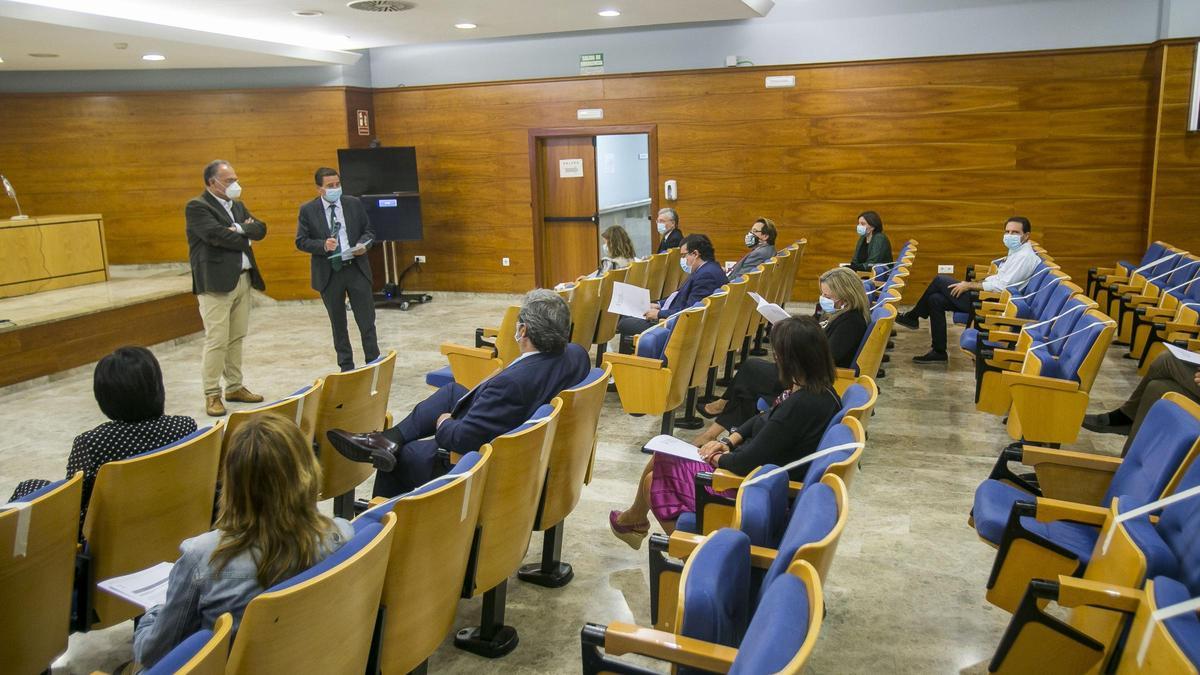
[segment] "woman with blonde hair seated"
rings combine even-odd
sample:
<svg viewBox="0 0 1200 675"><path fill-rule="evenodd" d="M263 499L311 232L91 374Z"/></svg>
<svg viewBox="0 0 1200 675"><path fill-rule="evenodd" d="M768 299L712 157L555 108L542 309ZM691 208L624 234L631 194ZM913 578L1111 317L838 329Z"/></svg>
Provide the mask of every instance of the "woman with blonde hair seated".
<svg viewBox="0 0 1200 675"><path fill-rule="evenodd" d="M821 309L820 325L824 329L835 366L839 368L851 368L859 347L866 332L870 315L869 303L860 278L848 268L838 267L821 274L819 305ZM727 429L736 428L758 413L757 406L759 398L771 400L782 391L775 364L765 359L747 359L739 368L732 383L718 400L698 408L701 415L716 418L715 422L695 439L697 443L702 444L716 438Z"/></svg>
<svg viewBox="0 0 1200 675"><path fill-rule="evenodd" d="M218 515L214 530L181 542L181 555L170 573L165 603L147 610L134 631L134 659L145 668L154 664L188 636L200 629L211 629L217 618L228 611L233 615L235 632L247 604L262 591L319 563L353 536L353 527L343 519L326 517L317 511L320 469L311 447L293 421L272 414L250 420L234 432L225 458Z"/></svg>

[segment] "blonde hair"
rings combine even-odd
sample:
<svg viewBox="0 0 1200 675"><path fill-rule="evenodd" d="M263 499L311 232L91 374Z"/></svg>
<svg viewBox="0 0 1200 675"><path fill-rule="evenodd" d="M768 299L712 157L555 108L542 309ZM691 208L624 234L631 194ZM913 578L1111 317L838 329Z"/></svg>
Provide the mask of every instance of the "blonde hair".
<svg viewBox="0 0 1200 675"><path fill-rule="evenodd" d="M220 532L220 542L212 555L212 562L218 571L239 554L250 551L255 557L258 583L263 588L267 588L312 566L320 560L323 541L334 528L333 522L317 511L321 471L312 449L296 425L290 420L276 414L266 414L250 420L233 432L222 473L222 487L216 527Z"/></svg>
<svg viewBox="0 0 1200 675"><path fill-rule="evenodd" d="M852 310L859 311L869 323L870 318L869 303L865 293L862 281L854 271L847 267L839 267L829 270L820 276L819 282L828 286L835 299L845 303L845 307L834 314Z"/></svg>
<svg viewBox="0 0 1200 675"><path fill-rule="evenodd" d="M635 249L629 236L625 229L618 225L613 225L603 231L601 235L608 244L610 258L621 258L631 260L636 257Z"/></svg>

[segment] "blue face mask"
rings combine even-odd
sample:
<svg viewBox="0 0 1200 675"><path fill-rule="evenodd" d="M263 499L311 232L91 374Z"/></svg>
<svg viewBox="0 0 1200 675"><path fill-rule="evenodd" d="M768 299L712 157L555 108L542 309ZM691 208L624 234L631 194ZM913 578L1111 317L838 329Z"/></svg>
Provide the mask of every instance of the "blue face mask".
<svg viewBox="0 0 1200 675"><path fill-rule="evenodd" d="M659 234L662 235L666 233L667 229L665 224L660 222L656 223L656 227Z"/></svg>
<svg viewBox="0 0 1200 675"><path fill-rule="evenodd" d="M830 314L836 311L836 304L834 300L824 296L819 296L819 303L823 313Z"/></svg>
<svg viewBox="0 0 1200 675"><path fill-rule="evenodd" d="M1022 244L1021 239L1021 235L1016 234L1006 233L1003 237L1003 241L1006 248L1010 251L1019 248Z"/></svg>
<svg viewBox="0 0 1200 675"><path fill-rule="evenodd" d="M680 257L680 266L685 274L690 274L691 270L687 263L686 257Z"/></svg>
<svg viewBox="0 0 1200 675"><path fill-rule="evenodd" d="M336 187L334 188L325 188L323 196L324 200L330 203L336 203L342 195L342 187Z"/></svg>
<svg viewBox="0 0 1200 675"><path fill-rule="evenodd" d="M859 236L865 236L867 233L867 227L861 224L856 225L856 231Z"/></svg>

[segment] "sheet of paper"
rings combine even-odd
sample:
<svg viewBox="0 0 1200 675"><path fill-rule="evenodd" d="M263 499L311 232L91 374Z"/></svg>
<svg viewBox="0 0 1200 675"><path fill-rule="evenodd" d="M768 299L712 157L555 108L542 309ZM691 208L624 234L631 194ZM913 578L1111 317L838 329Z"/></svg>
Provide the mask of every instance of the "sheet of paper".
<svg viewBox="0 0 1200 675"><path fill-rule="evenodd" d="M1194 366L1200 366L1200 354L1183 349L1169 343L1164 343L1171 354L1183 361Z"/></svg>
<svg viewBox="0 0 1200 675"><path fill-rule="evenodd" d="M758 294L750 291L748 294L756 303L756 310L772 324L777 323L785 319L791 318L791 315L778 305L773 303L768 302Z"/></svg>
<svg viewBox="0 0 1200 675"><path fill-rule="evenodd" d="M167 596L168 578L174 562L162 562L152 567L126 575L100 581L97 586L109 593L146 609L164 603Z"/></svg>
<svg viewBox="0 0 1200 675"><path fill-rule="evenodd" d="M660 305L660 309L667 309L671 307L672 303L676 298L678 294L678 291L675 291L668 296Z"/></svg>
<svg viewBox="0 0 1200 675"><path fill-rule="evenodd" d="M650 310L650 299L648 289L621 282L614 282L612 296L608 311L623 316L642 318L646 312Z"/></svg>
<svg viewBox="0 0 1200 675"><path fill-rule="evenodd" d="M665 454L700 462L704 461L698 453L698 448L687 442L669 435L658 435L645 444L645 448L657 453Z"/></svg>

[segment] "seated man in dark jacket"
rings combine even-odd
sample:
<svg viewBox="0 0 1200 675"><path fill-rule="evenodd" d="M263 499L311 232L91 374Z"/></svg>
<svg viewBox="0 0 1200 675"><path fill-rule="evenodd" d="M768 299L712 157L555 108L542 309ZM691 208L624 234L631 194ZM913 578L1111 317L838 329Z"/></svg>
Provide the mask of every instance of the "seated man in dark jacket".
<svg viewBox="0 0 1200 675"><path fill-rule="evenodd" d="M620 350L624 353L632 353L632 336L637 335L679 312L692 306L714 292L727 282L726 277L720 265L715 262L715 253L713 245L707 236L702 234L695 234L685 237L680 247L680 264L688 276L673 295L652 304L650 310L641 318L626 316L618 321L617 331L622 337Z"/></svg>
<svg viewBox="0 0 1200 675"><path fill-rule="evenodd" d="M446 385L414 407L413 411L398 424L382 432L355 434L336 429L328 432L328 439L337 451L352 461L373 463L378 470L374 488L374 496L390 497L407 492L448 471L450 466L437 455L439 447L461 454L473 451L526 422L540 406L549 402L561 391L582 381L589 371L590 359L582 348L570 342L570 313L565 301L551 291L539 288L526 295L519 313L516 338L523 353L505 368L470 390L456 383Z"/></svg>

